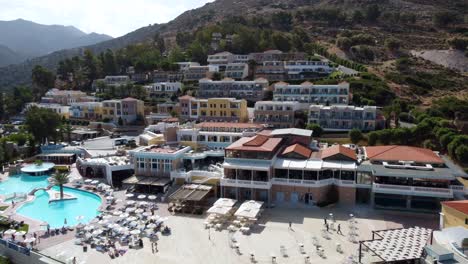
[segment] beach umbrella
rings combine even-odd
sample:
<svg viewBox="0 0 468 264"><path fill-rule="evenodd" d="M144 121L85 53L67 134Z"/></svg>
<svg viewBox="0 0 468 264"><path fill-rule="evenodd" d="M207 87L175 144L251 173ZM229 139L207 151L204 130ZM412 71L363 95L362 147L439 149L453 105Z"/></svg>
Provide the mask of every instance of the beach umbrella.
<svg viewBox="0 0 468 264"><path fill-rule="evenodd" d="M152 215L152 213L150 212L143 212L143 214L142 215L146 217L148 217Z"/></svg>
<svg viewBox="0 0 468 264"><path fill-rule="evenodd" d="M103 219L108 219L112 218L112 215L105 215L104 214Z"/></svg>
<svg viewBox="0 0 468 264"><path fill-rule="evenodd" d="M85 232L86 231L89 231L94 229L94 226L92 225L88 225L84 227Z"/></svg>
<svg viewBox="0 0 468 264"><path fill-rule="evenodd" d="M88 183L90 183L94 180L88 179L87 179L83 182Z"/></svg>
<svg viewBox="0 0 468 264"><path fill-rule="evenodd" d="M122 234L128 234L129 233L129 229L125 227L122 227L118 229L118 232Z"/></svg>
<svg viewBox="0 0 468 264"><path fill-rule="evenodd" d="M126 218L130 215L127 213L123 213L119 215L119 218Z"/></svg>
<svg viewBox="0 0 468 264"><path fill-rule="evenodd" d="M94 185L99 183L99 181L98 180L94 180L90 183L93 184L94 184Z"/></svg>
<svg viewBox="0 0 468 264"><path fill-rule="evenodd" d="M140 214L144 212L144 209L143 209L139 208L141 209L137 209L136 208L135 213Z"/></svg>
<svg viewBox="0 0 468 264"><path fill-rule="evenodd" d="M7 230L3 233L6 235L11 235L16 233L16 230L12 229L8 229L10 230Z"/></svg>
<svg viewBox="0 0 468 264"><path fill-rule="evenodd" d="M137 197L139 199L145 199L146 197L147 196L142 194Z"/></svg>
<svg viewBox="0 0 468 264"><path fill-rule="evenodd" d="M132 200L128 201L125 203L128 205L134 205L136 202Z"/></svg>
<svg viewBox="0 0 468 264"><path fill-rule="evenodd" d="M112 200L115 198L112 196L108 196L107 195L106 200Z"/></svg>
<svg viewBox="0 0 468 264"><path fill-rule="evenodd" d="M98 224L103 225L107 224L109 221L104 219L104 220L99 221Z"/></svg>
<svg viewBox="0 0 468 264"><path fill-rule="evenodd" d="M137 209L133 207L129 207L128 209L127 207L125 211L128 212L133 212Z"/></svg>
<svg viewBox="0 0 468 264"><path fill-rule="evenodd" d="M112 214L116 216L118 216L123 213L122 211L118 210L117 211L113 211L113 213Z"/></svg>
<svg viewBox="0 0 468 264"><path fill-rule="evenodd" d="M119 203L123 202L122 201L122 199L118 199L114 202Z"/></svg>
<svg viewBox="0 0 468 264"><path fill-rule="evenodd" d="M26 234L26 232L24 231L17 231L15 234L15 236L22 236Z"/></svg>
<svg viewBox="0 0 468 264"><path fill-rule="evenodd" d="M130 230L130 234L134 235L138 235L142 232L140 230L136 229L131 231Z"/></svg>
<svg viewBox="0 0 468 264"><path fill-rule="evenodd" d="M98 218L94 218L89 222L94 223L96 223L100 220Z"/></svg>
<svg viewBox="0 0 468 264"><path fill-rule="evenodd" d="M160 218L161 217L157 215L154 215L150 216L150 219L153 220L159 220Z"/></svg>
<svg viewBox="0 0 468 264"><path fill-rule="evenodd" d="M127 220L130 221L134 221L138 219L137 217L133 216L130 217L129 216Z"/></svg>
<svg viewBox="0 0 468 264"><path fill-rule="evenodd" d="M129 193L125 195L128 199L129 198L134 197L134 194L130 193Z"/></svg>
<svg viewBox="0 0 468 264"><path fill-rule="evenodd" d="M98 229L92 232L93 237L94 236L97 236L101 234L102 234L103 231L100 229Z"/></svg>
<svg viewBox="0 0 468 264"><path fill-rule="evenodd" d="M157 196L153 195L149 195L148 198L148 199L153 200L157 199Z"/></svg>
<svg viewBox="0 0 468 264"><path fill-rule="evenodd" d="M145 206L148 205L148 202L144 201L142 201L138 203L140 207L141 206Z"/></svg>
<svg viewBox="0 0 468 264"><path fill-rule="evenodd" d="M134 227L138 225L138 222L136 221L132 221L129 223L129 227L130 226Z"/></svg>
<svg viewBox="0 0 468 264"><path fill-rule="evenodd" d="M28 238L23 241L26 243L30 243L36 241L36 238L32 237Z"/></svg>
<svg viewBox="0 0 468 264"><path fill-rule="evenodd" d="M147 228L153 229L156 228L156 224L152 223L150 224L149 225L148 223Z"/></svg>
<svg viewBox="0 0 468 264"><path fill-rule="evenodd" d="M86 238L91 238L93 235L91 233L87 233L85 234Z"/></svg>

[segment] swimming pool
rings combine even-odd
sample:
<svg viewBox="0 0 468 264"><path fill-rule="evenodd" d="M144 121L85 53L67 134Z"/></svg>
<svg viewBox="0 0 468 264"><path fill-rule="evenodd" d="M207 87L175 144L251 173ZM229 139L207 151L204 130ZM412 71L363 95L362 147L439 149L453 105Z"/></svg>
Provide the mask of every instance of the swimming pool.
<svg viewBox="0 0 468 264"><path fill-rule="evenodd" d="M36 196L35 200L20 207L16 212L21 215L34 219L47 222L52 228L58 228L64 226L64 220L67 219L67 226L72 226L78 224L77 216L82 216L83 218L80 222L84 223L88 222L99 214L98 209L101 204L101 198L97 195L89 192L71 188L64 187L64 192L74 196L78 199L73 200L57 201L49 203L49 196L47 192L42 190L36 192L35 195ZM59 187L54 185L53 190L59 191Z"/></svg>
<svg viewBox="0 0 468 264"><path fill-rule="evenodd" d="M46 176L31 176L24 174L16 176L10 176L4 181L0 182L0 195L3 195L15 193L27 193L35 188L48 187L49 183L47 179L50 176L44 175Z"/></svg>

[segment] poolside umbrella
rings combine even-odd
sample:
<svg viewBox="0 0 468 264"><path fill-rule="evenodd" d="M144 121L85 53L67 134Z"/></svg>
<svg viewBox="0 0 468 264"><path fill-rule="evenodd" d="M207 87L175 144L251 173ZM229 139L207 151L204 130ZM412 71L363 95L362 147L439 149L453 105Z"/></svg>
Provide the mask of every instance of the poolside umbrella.
<svg viewBox="0 0 468 264"><path fill-rule="evenodd" d="M103 219L109 219L113 217L110 215L105 215L104 214Z"/></svg>
<svg viewBox="0 0 468 264"><path fill-rule="evenodd" d="M24 231L17 231L15 234L15 236L22 236L26 234L26 232Z"/></svg>
<svg viewBox="0 0 468 264"><path fill-rule="evenodd" d="M150 195L149 194L148 199L153 200L154 200L158 197L154 195Z"/></svg>
<svg viewBox="0 0 468 264"><path fill-rule="evenodd" d="M138 203L140 207L141 206L145 206L148 205L148 202L144 201L142 201Z"/></svg>
<svg viewBox="0 0 468 264"><path fill-rule="evenodd" d="M115 198L112 196L108 196L107 195L106 200L112 200Z"/></svg>
<svg viewBox="0 0 468 264"><path fill-rule="evenodd" d="M142 215L146 217L148 217L152 215L152 213L150 212L143 212L143 214Z"/></svg>
<svg viewBox="0 0 468 264"><path fill-rule="evenodd" d="M126 227L122 227L118 229L118 232L122 234L128 234L129 233L129 229Z"/></svg>
<svg viewBox="0 0 468 264"><path fill-rule="evenodd" d="M145 199L146 197L147 196L142 194L137 197L139 199Z"/></svg>
<svg viewBox="0 0 468 264"><path fill-rule="evenodd" d="M27 243L35 242L36 240L36 238L32 237L25 239L24 242Z"/></svg>
<svg viewBox="0 0 468 264"><path fill-rule="evenodd" d="M86 231L89 231L94 229L94 226L92 225L88 225L84 227L85 232Z"/></svg>
<svg viewBox="0 0 468 264"><path fill-rule="evenodd" d="M134 194L130 193L129 193L125 195L127 198L130 198L134 196Z"/></svg>
<svg viewBox="0 0 468 264"><path fill-rule="evenodd" d="M136 208L135 213L140 214L144 212L144 209L143 209L139 208L141 209L137 209Z"/></svg>
<svg viewBox="0 0 468 264"><path fill-rule="evenodd" d="M131 200L129 201L127 201L126 204L129 205L134 205L135 203L135 201Z"/></svg>
<svg viewBox="0 0 468 264"><path fill-rule="evenodd" d="M136 221L131 221L129 224L129 226L134 227L138 225L138 222Z"/></svg>
<svg viewBox="0 0 468 264"><path fill-rule="evenodd" d="M94 185L99 183L99 181L98 180L94 180L90 183L93 184L94 184Z"/></svg>
<svg viewBox="0 0 468 264"><path fill-rule="evenodd" d="M91 233L87 233L85 234L86 238L91 238L93 235Z"/></svg>
<svg viewBox="0 0 468 264"><path fill-rule="evenodd" d="M136 229L131 231L130 230L130 234L134 235L138 235L142 232L140 230Z"/></svg>
<svg viewBox="0 0 468 264"><path fill-rule="evenodd" d="M94 218L89 222L94 223L96 223L100 220L98 218Z"/></svg>
<svg viewBox="0 0 468 264"><path fill-rule="evenodd" d="M118 199L114 202L118 203L122 202L122 199Z"/></svg>
<svg viewBox="0 0 468 264"><path fill-rule="evenodd" d="M119 215L119 218L126 218L130 215L127 213L123 213Z"/></svg>
<svg viewBox="0 0 468 264"><path fill-rule="evenodd" d="M115 211L113 211L113 215L118 216L122 214L123 212L119 210Z"/></svg>
<svg viewBox="0 0 468 264"><path fill-rule="evenodd" d="M90 183L94 180L88 179L87 179L83 182L88 183Z"/></svg>
<svg viewBox="0 0 468 264"><path fill-rule="evenodd" d="M161 217L157 215L154 215L150 216L150 219L153 220L159 220L160 218Z"/></svg>
<svg viewBox="0 0 468 264"><path fill-rule="evenodd" d="M129 216L127 220L130 221L134 221L138 219L137 217L133 216L130 217Z"/></svg>
<svg viewBox="0 0 468 264"><path fill-rule="evenodd" d="M92 235L95 236L96 236L100 235L103 231L100 229L96 229L98 230L93 231Z"/></svg>
<svg viewBox="0 0 468 264"><path fill-rule="evenodd" d="M147 228L153 229L156 228L156 224L152 223L150 224L149 225L148 223Z"/></svg>
<svg viewBox="0 0 468 264"><path fill-rule="evenodd" d="M11 229L7 230L3 233L6 235L11 235L17 232L15 231L17 230Z"/></svg>
<svg viewBox="0 0 468 264"><path fill-rule="evenodd" d="M126 208L126 212L133 212L137 209L134 207L128 207L130 208Z"/></svg>
<svg viewBox="0 0 468 264"><path fill-rule="evenodd" d="M107 220L102 220L98 222L98 224L103 225L107 224L109 221Z"/></svg>

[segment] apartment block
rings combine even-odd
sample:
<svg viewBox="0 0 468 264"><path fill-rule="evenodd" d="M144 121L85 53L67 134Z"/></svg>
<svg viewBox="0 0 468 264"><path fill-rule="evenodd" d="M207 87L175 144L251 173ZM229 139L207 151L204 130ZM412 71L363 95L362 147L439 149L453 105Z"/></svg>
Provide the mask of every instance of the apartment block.
<svg viewBox="0 0 468 264"><path fill-rule="evenodd" d="M72 103L69 110L70 112L70 119L89 120L95 121L97 120L101 120L102 118L102 114L103 104L100 102L80 102L78 103Z"/></svg>
<svg viewBox="0 0 468 264"><path fill-rule="evenodd" d="M328 62L318 61L311 61L301 60L299 61L285 61L284 66L288 81L289 80L301 80L328 75L333 72L333 68L329 66Z"/></svg>
<svg viewBox="0 0 468 264"><path fill-rule="evenodd" d="M182 86L183 85L179 82L159 82L148 85L143 86L147 92L147 96L150 98L164 98L169 97L181 90Z"/></svg>
<svg viewBox="0 0 468 264"><path fill-rule="evenodd" d="M136 121L139 117L144 118L144 102L140 100L129 97L121 100L106 100L102 102L103 107L102 108L102 118L111 120L116 124L121 118L124 124L130 124Z"/></svg>
<svg viewBox="0 0 468 264"><path fill-rule="evenodd" d="M224 77L233 79L238 80L242 80L246 78L248 76L249 72L249 68L247 63L228 63L226 67L224 74Z"/></svg>
<svg viewBox="0 0 468 264"><path fill-rule="evenodd" d="M53 104L68 105L69 105L76 102L95 101L95 97L89 96L85 93L81 91L69 90L60 90L56 88L53 88L46 92L46 93L41 99L41 103Z"/></svg>
<svg viewBox="0 0 468 264"><path fill-rule="evenodd" d="M184 81L197 81L204 78L211 78L214 72L218 72L218 70L217 66L213 66L207 65L209 66L190 66L184 73Z"/></svg>
<svg viewBox="0 0 468 264"><path fill-rule="evenodd" d="M353 129L359 129L363 131L371 131L376 129L377 111L377 106L368 106L360 107L345 105L334 105L330 106L318 105L311 105L309 108L309 123L319 124L325 131L347 131Z"/></svg>
<svg viewBox="0 0 468 264"><path fill-rule="evenodd" d="M294 85L282 82L274 84L273 101L294 101L302 103L317 104L349 104L349 83L343 82L336 85L316 85L309 82L305 82L299 85Z"/></svg>
<svg viewBox="0 0 468 264"><path fill-rule="evenodd" d="M174 71L153 71L153 75L152 73L153 78L153 82L157 82L155 83L162 82L179 82L183 81L184 77L184 74L181 70L180 72L178 71L172 72Z"/></svg>
<svg viewBox="0 0 468 264"><path fill-rule="evenodd" d="M254 61L258 64L263 64L264 62L271 61L291 61L306 60L307 56L307 54L303 52L297 52L285 53L279 50L268 50L268 51L257 53L250 53L249 56L249 60L253 60Z"/></svg>
<svg viewBox="0 0 468 264"><path fill-rule="evenodd" d="M255 103L254 114L254 123L265 124L272 128L290 128L294 127L296 121L295 116L296 111L303 110L307 105L302 104L295 102L266 101L259 101Z"/></svg>
<svg viewBox="0 0 468 264"><path fill-rule="evenodd" d="M247 101L242 99L240 100L233 98L219 98L199 99L189 96L179 97L180 109L180 118L184 120L193 120L219 122L247 122L248 120Z"/></svg>
<svg viewBox="0 0 468 264"><path fill-rule="evenodd" d="M232 79L225 78L225 79L218 81L214 81L210 79L201 79L199 82L199 88L198 93L201 98L222 97L234 97L240 99L245 99L251 101L255 101L262 100L264 96L264 92L268 89L268 81L265 79L257 79L253 81L236 81Z"/></svg>
<svg viewBox="0 0 468 264"><path fill-rule="evenodd" d="M56 113L62 117L68 119L69 117L69 106L53 103L28 103L25 107L25 111L30 110L28 109L34 106L40 108L48 109Z"/></svg>

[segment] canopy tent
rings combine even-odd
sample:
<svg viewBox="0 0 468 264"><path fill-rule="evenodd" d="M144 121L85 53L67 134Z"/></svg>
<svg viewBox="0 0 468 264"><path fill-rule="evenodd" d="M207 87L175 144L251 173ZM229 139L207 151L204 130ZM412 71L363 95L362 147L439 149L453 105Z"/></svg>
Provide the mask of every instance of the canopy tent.
<svg viewBox="0 0 468 264"><path fill-rule="evenodd" d="M214 206L218 206L233 207L237 201L233 199L225 198L219 198L214 204Z"/></svg>
<svg viewBox="0 0 468 264"><path fill-rule="evenodd" d="M213 206L207 210L207 213L212 214L223 215L227 215L232 209L232 207L218 206L214 205L216 206Z"/></svg>
<svg viewBox="0 0 468 264"><path fill-rule="evenodd" d="M192 201L197 202L203 200L213 188L214 187L206 185L186 184L181 187L172 194L169 198L171 200Z"/></svg>
<svg viewBox="0 0 468 264"><path fill-rule="evenodd" d="M252 218L257 218L263 205L263 201L257 201L251 200L243 203L235 213L234 215L240 217L244 217L254 219Z"/></svg>

